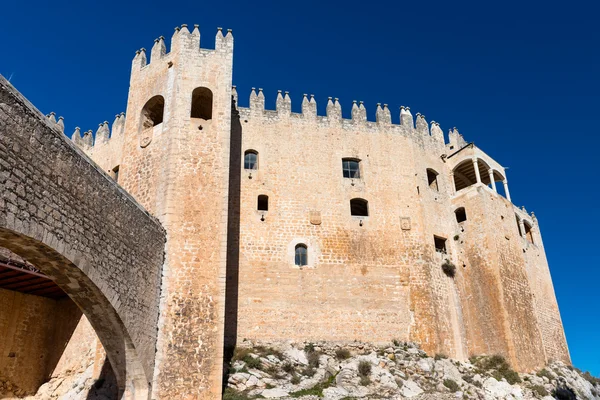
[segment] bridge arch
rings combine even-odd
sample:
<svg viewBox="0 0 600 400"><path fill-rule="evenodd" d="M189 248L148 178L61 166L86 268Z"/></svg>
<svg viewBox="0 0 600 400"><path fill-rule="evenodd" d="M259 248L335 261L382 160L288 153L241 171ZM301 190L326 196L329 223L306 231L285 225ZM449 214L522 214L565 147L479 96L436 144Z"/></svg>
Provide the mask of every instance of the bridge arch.
<svg viewBox="0 0 600 400"><path fill-rule="evenodd" d="M153 374L160 295L161 273L164 260L165 232L162 226L96 165L0 75L0 193L0 245L31 263L56 283L84 313L95 331L106 352L117 381L120 393L131 399L147 399Z"/></svg>

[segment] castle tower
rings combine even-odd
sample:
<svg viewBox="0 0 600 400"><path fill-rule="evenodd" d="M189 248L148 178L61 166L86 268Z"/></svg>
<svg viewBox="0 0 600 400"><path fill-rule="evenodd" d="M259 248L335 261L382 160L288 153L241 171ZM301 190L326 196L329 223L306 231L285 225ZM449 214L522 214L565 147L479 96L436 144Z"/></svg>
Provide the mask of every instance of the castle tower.
<svg viewBox="0 0 600 400"><path fill-rule="evenodd" d="M168 240L161 296L161 312L153 386L153 398L187 398L210 399L219 398L221 390L224 304L224 281L226 257L231 108L233 41L231 31L225 35L218 29L215 50L200 49L200 33L197 25L191 33L185 24L175 29L168 53L163 37L156 39L148 61L145 49L139 50L133 60L122 150L123 158L119 169L119 183L151 213L159 219L167 231Z"/></svg>

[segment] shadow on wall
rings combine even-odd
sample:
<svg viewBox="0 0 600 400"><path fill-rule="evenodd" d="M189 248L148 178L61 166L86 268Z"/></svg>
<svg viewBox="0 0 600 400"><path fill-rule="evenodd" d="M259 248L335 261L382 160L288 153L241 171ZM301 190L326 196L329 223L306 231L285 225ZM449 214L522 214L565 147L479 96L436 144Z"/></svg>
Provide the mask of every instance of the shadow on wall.
<svg viewBox="0 0 600 400"><path fill-rule="evenodd" d="M97 400L118 399L118 387L115 375L111 367L108 359L105 359L104 363L100 372L99 376L88 393L86 400Z"/></svg>
<svg viewBox="0 0 600 400"><path fill-rule="evenodd" d="M237 109L235 107L235 101L232 99L231 151L230 149L229 176L229 192L227 246L226 273L225 315L224 332L224 362L226 366L229 362L236 346L237 336L238 306L239 266L240 215L241 161L241 147L242 129Z"/></svg>

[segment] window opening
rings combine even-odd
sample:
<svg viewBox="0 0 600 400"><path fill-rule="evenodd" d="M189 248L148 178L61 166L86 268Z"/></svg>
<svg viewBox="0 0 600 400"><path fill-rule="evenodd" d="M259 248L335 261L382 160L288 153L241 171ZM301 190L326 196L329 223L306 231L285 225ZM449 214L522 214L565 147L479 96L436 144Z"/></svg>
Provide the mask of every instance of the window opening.
<svg viewBox="0 0 600 400"><path fill-rule="evenodd" d="M245 152L244 159L244 169L249 170L257 170L258 168L258 153L253 150L249 150Z"/></svg>
<svg viewBox="0 0 600 400"><path fill-rule="evenodd" d="M525 231L525 235L526 239L529 243L534 244L533 237L533 233L532 228L525 220L524 225Z"/></svg>
<svg viewBox="0 0 600 400"><path fill-rule="evenodd" d="M258 196L257 207L258 211L268 211L268 196L266 195L260 195Z"/></svg>
<svg viewBox="0 0 600 400"><path fill-rule="evenodd" d="M445 254L447 253L446 246L446 240L447 239L436 236L434 236L434 240L435 248L436 252L440 253Z"/></svg>
<svg viewBox="0 0 600 400"><path fill-rule="evenodd" d="M116 165L110 172L110 176L117 182L118 182L119 174L119 165Z"/></svg>
<svg viewBox="0 0 600 400"><path fill-rule="evenodd" d="M428 184L430 188L436 191L439 191L438 180L437 181L438 174L437 172L431 169L427 169L427 174Z"/></svg>
<svg viewBox="0 0 600 400"><path fill-rule="evenodd" d="M295 265L300 266L304 266L308 265L307 254L307 246L303 244L297 244L295 247Z"/></svg>
<svg viewBox="0 0 600 400"><path fill-rule="evenodd" d="M464 207L461 207L457 209L456 208L455 213L457 223L459 223L463 222L467 220L466 212Z"/></svg>
<svg viewBox="0 0 600 400"><path fill-rule="evenodd" d="M157 125L163 123L164 107L164 99L160 94L149 99L142 109L142 118L141 116L142 129L146 129Z"/></svg>
<svg viewBox="0 0 600 400"><path fill-rule="evenodd" d="M192 93L191 118L201 118L205 120L212 120L213 96L212 91L209 89L204 87L200 87L195 89Z"/></svg>
<svg viewBox="0 0 600 400"><path fill-rule="evenodd" d="M359 198L355 198L355 199L350 200L351 215L354 216L363 216L365 217L369 215L368 208L368 201Z"/></svg>
<svg viewBox="0 0 600 400"><path fill-rule="evenodd" d="M350 178L359 179L360 175L359 160L353 159L343 159L343 177L346 178Z"/></svg>
<svg viewBox="0 0 600 400"><path fill-rule="evenodd" d="M520 224L520 220L518 216L516 214L515 217L517 225L519 236L523 237L523 232L522 232Z"/></svg>

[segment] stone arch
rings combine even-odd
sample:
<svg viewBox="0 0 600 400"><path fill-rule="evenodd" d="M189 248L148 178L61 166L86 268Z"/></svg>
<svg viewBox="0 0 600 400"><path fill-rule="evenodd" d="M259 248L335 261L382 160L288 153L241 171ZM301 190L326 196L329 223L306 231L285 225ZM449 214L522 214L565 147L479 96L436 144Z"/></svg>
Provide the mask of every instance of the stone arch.
<svg viewBox="0 0 600 400"><path fill-rule="evenodd" d="M156 126L162 123L164 118L164 114L165 102L164 97L160 95L156 95L151 98L147 101L142 109L141 113L141 117L140 124L142 130Z"/></svg>
<svg viewBox="0 0 600 400"><path fill-rule="evenodd" d="M209 89L205 87L198 87L193 90L192 94L191 105L190 117L203 119L208 121L212 119L213 107L213 92Z"/></svg>
<svg viewBox="0 0 600 400"><path fill-rule="evenodd" d="M4 226L0 226L0 246L4 247L38 267L43 273L54 281L73 301L85 315L94 329L105 350L116 377L120 395L127 393L128 397L136 399L146 399L148 395L148 385L143 368L131 339L121 319L107 297L118 295L109 288L104 288L104 293L86 274L83 269L76 265L70 258L77 259L76 255L70 253L70 247L64 246L62 253L45 242L10 229ZM57 237L52 235L46 235L53 242L59 243ZM44 232L36 227L30 226L35 231Z"/></svg>

